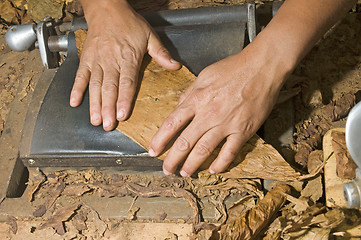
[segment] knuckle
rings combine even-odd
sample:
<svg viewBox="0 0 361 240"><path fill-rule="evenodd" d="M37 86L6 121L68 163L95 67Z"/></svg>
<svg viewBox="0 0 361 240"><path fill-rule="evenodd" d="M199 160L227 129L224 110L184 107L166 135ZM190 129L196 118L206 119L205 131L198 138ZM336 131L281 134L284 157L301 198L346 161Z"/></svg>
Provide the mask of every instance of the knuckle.
<svg viewBox="0 0 361 240"><path fill-rule="evenodd" d="M197 144L194 150L196 151L196 154L202 156L202 157L206 157L210 155L211 153L210 149L208 148L206 144L200 143L198 144Z"/></svg>
<svg viewBox="0 0 361 240"><path fill-rule="evenodd" d="M175 144L178 150L185 151L191 150L190 149L190 144L188 140L184 137L180 136L181 137L178 137Z"/></svg>
<svg viewBox="0 0 361 240"><path fill-rule="evenodd" d="M193 104L197 104L202 101L205 97L205 92L200 89L196 90L192 93L192 95L191 100Z"/></svg>
<svg viewBox="0 0 361 240"><path fill-rule="evenodd" d="M251 135L253 133L254 129L254 125L253 123L249 121L249 122L244 123L241 127L241 131L240 132L244 133L241 135L247 136Z"/></svg>
<svg viewBox="0 0 361 240"><path fill-rule="evenodd" d="M175 170L174 164L169 161L164 161L163 164L163 169L165 169L171 172L173 171L174 168Z"/></svg>
<svg viewBox="0 0 361 240"><path fill-rule="evenodd" d="M135 81L132 78L128 77L121 77L119 81L119 87L124 88L129 88L134 86L135 85Z"/></svg>
<svg viewBox="0 0 361 240"><path fill-rule="evenodd" d="M118 86L115 82L111 81L107 81L109 82L105 82L102 87L103 92L107 93L112 92L117 92Z"/></svg>
<svg viewBox="0 0 361 240"><path fill-rule="evenodd" d="M228 164L232 162L236 157L238 154L238 152L232 150L228 150L223 153L223 157L222 161Z"/></svg>
<svg viewBox="0 0 361 240"><path fill-rule="evenodd" d="M167 129L172 131L176 130L178 125L178 120L177 122L176 118L172 117L169 117L165 120L164 124L166 128Z"/></svg>
<svg viewBox="0 0 361 240"><path fill-rule="evenodd" d="M98 79L91 79L90 84L89 82L89 87L92 88L100 88L102 85L102 81Z"/></svg>
<svg viewBox="0 0 361 240"><path fill-rule="evenodd" d="M136 51L134 47L129 46L124 48L120 51L120 58L127 61L135 61L133 60L137 59L137 55Z"/></svg>

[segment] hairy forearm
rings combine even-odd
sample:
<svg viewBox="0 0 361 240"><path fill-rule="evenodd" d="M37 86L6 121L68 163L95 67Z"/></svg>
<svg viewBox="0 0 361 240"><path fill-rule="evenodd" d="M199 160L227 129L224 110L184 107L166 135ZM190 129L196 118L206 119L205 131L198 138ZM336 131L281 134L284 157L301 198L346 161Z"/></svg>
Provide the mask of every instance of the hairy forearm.
<svg viewBox="0 0 361 240"><path fill-rule="evenodd" d="M282 6L269 24L259 35L257 40L269 43L283 64L288 71L292 71L300 61L314 45L325 33L329 29L347 13L357 1L355 0L287 0Z"/></svg>

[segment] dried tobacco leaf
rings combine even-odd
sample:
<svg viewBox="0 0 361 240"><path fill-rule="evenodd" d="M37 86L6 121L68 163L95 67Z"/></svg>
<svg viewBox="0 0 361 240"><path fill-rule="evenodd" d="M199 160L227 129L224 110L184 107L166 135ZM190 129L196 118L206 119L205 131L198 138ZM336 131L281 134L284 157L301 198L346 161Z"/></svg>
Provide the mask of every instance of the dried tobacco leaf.
<svg viewBox="0 0 361 240"><path fill-rule="evenodd" d="M57 184L57 186L53 189L52 190L50 193L51 197L50 198L47 205L46 204L46 209L50 209L51 207L62 193L64 191L65 187L65 183L61 182L62 183Z"/></svg>
<svg viewBox="0 0 361 240"><path fill-rule="evenodd" d="M56 210L56 211L51 218L39 227L40 230L50 227L54 228L57 233L61 235L64 235L66 231L64 227L64 222L68 220L75 212L82 205L78 204L75 204L75 205L64 207Z"/></svg>
<svg viewBox="0 0 361 240"><path fill-rule="evenodd" d="M346 116L354 105L355 105L355 100L356 98L354 93L350 92L345 94L335 101L333 101L327 105L323 108L324 113L329 117L331 121L336 121Z"/></svg>
<svg viewBox="0 0 361 240"><path fill-rule="evenodd" d="M40 207L39 205L33 213L33 216L36 217L41 217L46 213L47 209L45 205L40 205Z"/></svg>
<svg viewBox="0 0 361 240"><path fill-rule="evenodd" d="M331 133L332 141L332 146L334 153L336 157L336 168L337 176L343 179L351 179L355 178L357 165L355 163L352 159L347 149L345 139L345 133L341 132L334 131Z"/></svg>
<svg viewBox="0 0 361 240"><path fill-rule="evenodd" d="M54 18L59 19L63 16L63 11L64 3L63 1L45 0L40 1L36 0L27 0L27 9L31 19L37 22L43 21L45 17L50 17Z"/></svg>
<svg viewBox="0 0 361 240"><path fill-rule="evenodd" d="M287 234L283 236L283 239L287 239L304 240L328 240L330 236L331 230L331 229L314 227L312 228L301 229L300 231Z"/></svg>
<svg viewBox="0 0 361 240"><path fill-rule="evenodd" d="M308 199L302 196L300 198L296 198L290 195L286 194L284 194L287 200L293 204L293 210L298 214L299 214L306 211L309 207Z"/></svg>
<svg viewBox="0 0 361 240"><path fill-rule="evenodd" d="M257 205L243 215L239 216L236 220L222 226L221 229L221 239L259 239L260 235L259 234L263 232L270 222L274 216L280 209L282 207L286 200L284 193L288 193L291 189L286 185L280 185L275 187L269 192L266 195Z"/></svg>
<svg viewBox="0 0 361 240"><path fill-rule="evenodd" d="M321 198L323 194L323 187L322 176L320 175L308 181L307 185L305 187L301 192L301 196L308 198L309 198L314 202L315 202ZM308 172L311 173L315 171L323 164L323 151L319 150L317 150L312 152L309 156L307 166L308 164Z"/></svg>
<svg viewBox="0 0 361 240"><path fill-rule="evenodd" d="M130 220L134 220L138 217L136 217L137 212L141 209L139 207L133 206L129 209L129 210L127 214L127 219Z"/></svg>
<svg viewBox="0 0 361 240"><path fill-rule="evenodd" d="M13 216L7 216L7 220L6 224L9 225L9 228L12 233L15 234L17 233L18 227L16 218Z"/></svg>
<svg viewBox="0 0 361 240"><path fill-rule="evenodd" d="M290 181L297 180L301 173L295 171L274 148L270 145L265 143L260 137L254 136L244 145L238 157L234 162L236 166L230 169L229 172L223 173L220 175L226 178L255 178L270 179L280 181Z"/></svg>
<svg viewBox="0 0 361 240"><path fill-rule="evenodd" d="M67 185L62 193L62 195L73 196L81 196L86 193L92 190L87 186L83 184L75 184L73 185Z"/></svg>
<svg viewBox="0 0 361 240"><path fill-rule="evenodd" d="M107 224L102 220L98 212L93 209L88 207L89 208L89 212L87 215L87 222L88 228L87 233L88 237L89 235L92 236L93 239L103 239L103 237L105 233L108 228Z"/></svg>
<svg viewBox="0 0 361 240"><path fill-rule="evenodd" d="M44 183L46 179L45 175L44 175L37 167L35 171L31 170L30 169L31 173L28 175L30 176L29 179L28 186L30 186L30 189L28 195L29 202L31 202L33 201L35 192L38 190L42 183Z"/></svg>
<svg viewBox="0 0 361 240"><path fill-rule="evenodd" d="M83 231L87 229L86 221L87 219L87 215L84 211L80 210L81 211L78 211L76 215L75 214L71 221L71 222L74 226L78 232L79 232Z"/></svg>
<svg viewBox="0 0 361 240"><path fill-rule="evenodd" d="M286 239L311 239L310 237L314 236L314 239L323 239L325 235L329 236L331 230L335 228L341 224L344 220L345 216L342 210L338 209L334 209L327 211L325 207L321 205L313 205L301 214L289 212L286 216L287 226L284 227L282 233L282 237ZM318 230L320 229L327 229L325 230ZM300 238L305 237L307 238Z"/></svg>
<svg viewBox="0 0 361 240"><path fill-rule="evenodd" d="M0 17L8 23L13 23L16 16L16 10L11 4L9 1L5 0L0 2Z"/></svg>

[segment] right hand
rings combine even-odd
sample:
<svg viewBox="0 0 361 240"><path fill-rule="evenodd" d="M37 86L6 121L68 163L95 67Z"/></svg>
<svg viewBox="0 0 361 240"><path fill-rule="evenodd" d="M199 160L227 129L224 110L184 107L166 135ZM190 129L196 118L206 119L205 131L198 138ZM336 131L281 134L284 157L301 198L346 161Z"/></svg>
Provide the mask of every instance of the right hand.
<svg viewBox="0 0 361 240"><path fill-rule="evenodd" d="M93 125L97 126L103 123L104 130L108 131L113 130L116 126L117 121L122 121L127 119L131 113L134 97L138 82L138 75L143 58L146 51L163 67L170 70L178 70L181 66L179 63L172 59L169 53L162 44L156 34L147 22L129 6L126 0L105 0L101 1L93 0L83 0L82 3L88 26L88 31L75 80L70 98L70 106L77 107L81 102L85 91L89 83L89 92L90 120Z"/></svg>

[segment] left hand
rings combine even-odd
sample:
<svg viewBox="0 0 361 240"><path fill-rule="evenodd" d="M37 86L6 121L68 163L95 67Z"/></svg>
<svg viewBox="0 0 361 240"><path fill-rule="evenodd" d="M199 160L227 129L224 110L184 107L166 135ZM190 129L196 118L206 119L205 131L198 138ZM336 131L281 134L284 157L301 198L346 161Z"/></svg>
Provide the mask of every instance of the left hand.
<svg viewBox="0 0 361 240"><path fill-rule="evenodd" d="M174 173L179 165L185 160L180 172L183 177L191 176L202 164L222 141L226 140L218 156L211 165L209 171L213 173L224 171L235 158L243 145L260 127L272 109L287 73L284 66L280 65L272 51L264 48L251 47L252 44L240 53L229 57L209 66L201 72L196 80L181 97L177 107L164 122L151 141L149 152L151 156L157 156L162 153L168 143L180 132L179 136L175 141L164 161L163 166L164 173L168 175Z"/></svg>

